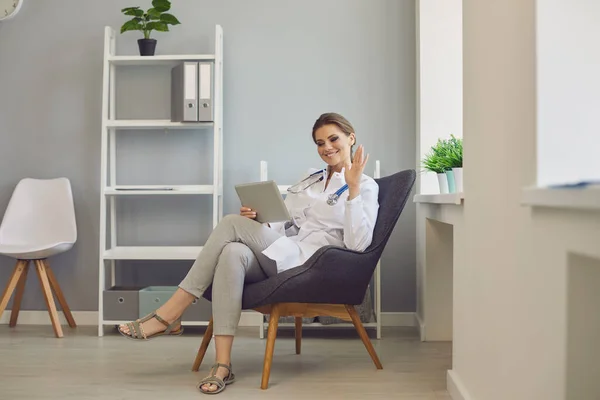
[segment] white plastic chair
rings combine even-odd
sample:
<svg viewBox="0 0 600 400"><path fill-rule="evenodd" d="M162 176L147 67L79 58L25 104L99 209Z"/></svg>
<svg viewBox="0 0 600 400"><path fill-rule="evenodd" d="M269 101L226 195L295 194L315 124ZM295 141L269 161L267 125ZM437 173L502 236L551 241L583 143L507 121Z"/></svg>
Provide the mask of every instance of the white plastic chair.
<svg viewBox="0 0 600 400"><path fill-rule="evenodd" d="M76 242L77 233L73 199L70 182L67 178L45 179L24 178L18 183L11 197L0 227L0 254L17 259L17 263L0 300L0 317L1 317L15 288L16 292L13 304L9 326L13 327L16 325L30 262L35 264L56 337L63 337L63 334L52 292L54 292L70 327L75 328L76 324L60 287L47 261L48 257L70 250Z"/></svg>

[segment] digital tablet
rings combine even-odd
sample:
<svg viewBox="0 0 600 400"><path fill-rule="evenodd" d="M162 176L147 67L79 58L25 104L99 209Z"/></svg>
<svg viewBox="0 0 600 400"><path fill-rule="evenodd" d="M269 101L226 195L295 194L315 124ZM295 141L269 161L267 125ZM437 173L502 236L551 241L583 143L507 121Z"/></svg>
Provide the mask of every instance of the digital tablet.
<svg viewBox="0 0 600 400"><path fill-rule="evenodd" d="M256 221L263 223L289 221L291 218L278 187L274 181L262 181L252 183L240 184L235 186L236 191L241 202L242 207L247 207L257 212Z"/></svg>

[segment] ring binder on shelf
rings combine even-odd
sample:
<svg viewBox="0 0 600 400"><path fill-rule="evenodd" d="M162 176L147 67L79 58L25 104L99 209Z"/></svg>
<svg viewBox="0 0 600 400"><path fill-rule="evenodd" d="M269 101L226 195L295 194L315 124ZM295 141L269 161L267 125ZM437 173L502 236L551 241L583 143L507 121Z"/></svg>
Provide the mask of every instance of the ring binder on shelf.
<svg viewBox="0 0 600 400"><path fill-rule="evenodd" d="M198 77L198 62L184 62L172 68L171 73L171 118L172 122L198 122L198 87L197 83Z"/></svg>
<svg viewBox="0 0 600 400"><path fill-rule="evenodd" d="M213 122L213 74L214 62L199 62L199 91L198 114L198 121L203 122Z"/></svg>
<svg viewBox="0 0 600 400"><path fill-rule="evenodd" d="M171 118L172 122L214 122L214 109L213 105L214 89L214 62L206 61L207 62L184 62L172 68L171 75Z"/></svg>

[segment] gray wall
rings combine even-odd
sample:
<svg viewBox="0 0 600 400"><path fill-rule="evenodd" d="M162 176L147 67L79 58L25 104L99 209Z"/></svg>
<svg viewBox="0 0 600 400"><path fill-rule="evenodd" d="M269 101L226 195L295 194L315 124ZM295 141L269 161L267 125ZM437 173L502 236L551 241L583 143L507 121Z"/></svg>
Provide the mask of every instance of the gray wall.
<svg viewBox="0 0 600 400"><path fill-rule="evenodd" d="M174 0L173 12L183 22L170 33L154 34L159 41L157 53L211 52L214 24L224 26L224 161L225 213L237 212L239 204L232 185L259 178L259 160L269 161L270 177L287 184L298 177L307 167L322 165L309 136L312 123L322 112L336 111L346 115L355 126L358 138L372 156L368 169L371 174L375 159L381 160L383 176L415 165L415 13L413 0L312 0L300 2L268 0L243 1L223 0ZM0 211L5 209L14 186L23 177L49 178L59 176L70 177L74 190L79 238L73 250L50 261L73 310L97 310L100 144L103 33L105 24L118 28L124 19L119 10L136 2L116 0L89 1L73 0L28 0L16 18L0 26ZM120 134L118 161L120 168L119 183L200 183L210 181L212 146L211 132L187 131L169 135L162 132L131 132ZM121 244L163 244L199 245L210 233L211 198L170 197L120 200L122 224L119 230ZM382 260L383 311L415 311L415 209L409 202ZM168 69L118 70L118 118L168 117ZM124 283L155 284L177 284L191 263L120 263L119 278ZM22 309L45 309L35 274L30 274ZM118 36L118 54L137 54L137 32ZM0 285L5 285L14 260L0 257Z"/></svg>

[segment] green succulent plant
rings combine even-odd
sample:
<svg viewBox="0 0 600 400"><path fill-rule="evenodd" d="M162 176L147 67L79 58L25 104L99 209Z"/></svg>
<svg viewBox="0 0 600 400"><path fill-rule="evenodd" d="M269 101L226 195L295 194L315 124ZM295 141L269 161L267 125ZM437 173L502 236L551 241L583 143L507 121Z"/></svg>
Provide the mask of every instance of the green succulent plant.
<svg viewBox="0 0 600 400"><path fill-rule="evenodd" d="M161 32L169 32L169 25L177 25L181 23L174 15L167 13L171 8L171 4L169 0L152 0L152 7L146 11L142 10L139 6L135 7L128 7L121 10L125 15L134 17L122 25L120 31L122 33L129 31L141 31L146 39L150 39L150 35L153 30Z"/></svg>

